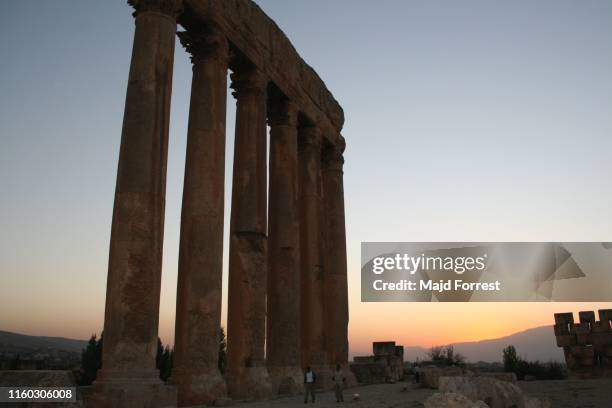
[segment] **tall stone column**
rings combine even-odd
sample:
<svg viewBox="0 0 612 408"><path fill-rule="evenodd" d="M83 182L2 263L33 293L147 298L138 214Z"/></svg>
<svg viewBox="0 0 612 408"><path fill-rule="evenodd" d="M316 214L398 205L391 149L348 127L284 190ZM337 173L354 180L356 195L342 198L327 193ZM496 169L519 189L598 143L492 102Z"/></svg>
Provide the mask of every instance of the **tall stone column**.
<svg viewBox="0 0 612 408"><path fill-rule="evenodd" d="M267 307L267 330L266 349L267 365L275 393L282 394L294 394L303 392L303 377L300 361L300 286L298 205L298 156L297 107L287 99L273 102L269 113L270 133L270 156L269 181L270 185L269 204L269 261Z"/></svg>
<svg viewBox="0 0 612 408"><path fill-rule="evenodd" d="M157 347L165 198L167 151L176 23L176 16L180 7L180 1L168 0L134 0L129 2L136 8L134 42L125 107L116 185L110 247L104 330L103 364L95 385L97 393L90 405L115 406L154 406L165 403L163 390L155 364Z"/></svg>
<svg viewBox="0 0 612 408"><path fill-rule="evenodd" d="M178 406L191 406L209 404L227 395L226 386L218 367L221 311L224 205L225 129L227 85L228 45L226 38L218 32L194 33L179 33L182 43L192 56L193 70L181 222L175 337L175 361L171 376L178 390Z"/></svg>
<svg viewBox="0 0 612 408"><path fill-rule="evenodd" d="M323 278L321 219L322 192L321 179L321 155L322 139L319 129L314 126L300 128L299 165L299 193L300 201L299 212L301 280L301 313L302 365L311 367L317 372L317 382L320 387L328 389L331 385L331 371L327 360L324 320L324 295Z"/></svg>
<svg viewBox="0 0 612 408"><path fill-rule="evenodd" d="M331 366L341 365L349 384L357 384L354 376L348 367L348 326L349 318L347 272L347 261L345 219L343 177L343 171L345 143L344 137L340 136L337 145L326 148L323 155L322 174L323 183L325 244L326 249L324 253L325 266L324 290L326 302L325 320L328 357L328 361Z"/></svg>
<svg viewBox="0 0 612 408"><path fill-rule="evenodd" d="M266 398L273 394L264 358L266 320L267 230L267 164L266 91L267 81L261 73L253 68L246 68L232 74L232 87L237 101L230 234L228 310L228 355L227 380L228 392L232 398Z"/></svg>

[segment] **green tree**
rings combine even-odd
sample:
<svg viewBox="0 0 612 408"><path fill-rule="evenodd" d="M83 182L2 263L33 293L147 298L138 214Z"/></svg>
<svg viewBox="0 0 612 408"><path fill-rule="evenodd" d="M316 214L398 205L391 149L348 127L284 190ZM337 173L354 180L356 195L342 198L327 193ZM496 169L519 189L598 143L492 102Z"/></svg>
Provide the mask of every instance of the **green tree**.
<svg viewBox="0 0 612 408"><path fill-rule="evenodd" d="M517 354L516 349L512 344L503 349L503 357L504 371L517 373L521 361Z"/></svg>
<svg viewBox="0 0 612 408"><path fill-rule="evenodd" d="M81 365L81 369L79 373L79 385L89 385L95 381L97 370L101 368L102 362L103 333L98 341L95 334L91 337L86 347L82 352ZM166 381L170 378L172 370L174 357L174 350L168 346L164 346L160 338L158 338L156 356L156 367L159 371L160 379ZM218 363L219 369L223 374L227 365L227 353L226 351L227 345L225 332L222 326L220 331Z"/></svg>
<svg viewBox="0 0 612 408"><path fill-rule="evenodd" d="M220 330L219 352L218 359L218 367L221 373L224 374L227 364L227 352L226 354L227 345L225 332L223 327L221 327Z"/></svg>
<svg viewBox="0 0 612 408"><path fill-rule="evenodd" d="M437 365L447 366L448 365L457 365L461 366L465 364L465 357L459 353L455 353L453 345L449 345L444 347L440 346L432 347L428 353L430 357L432 362Z"/></svg>
<svg viewBox="0 0 612 408"><path fill-rule="evenodd" d="M97 371L101 367L102 359L102 344L103 340L102 335L98 341L96 334L93 334L88 342L86 348L82 351L81 358L81 369L79 381L80 385L90 385L96 379Z"/></svg>
<svg viewBox="0 0 612 408"><path fill-rule="evenodd" d="M159 375L161 380L165 382L170 378L172 370L173 364L173 359L174 351L168 346L164 347L160 339L158 337L158 345L156 359L156 366L159 371Z"/></svg>

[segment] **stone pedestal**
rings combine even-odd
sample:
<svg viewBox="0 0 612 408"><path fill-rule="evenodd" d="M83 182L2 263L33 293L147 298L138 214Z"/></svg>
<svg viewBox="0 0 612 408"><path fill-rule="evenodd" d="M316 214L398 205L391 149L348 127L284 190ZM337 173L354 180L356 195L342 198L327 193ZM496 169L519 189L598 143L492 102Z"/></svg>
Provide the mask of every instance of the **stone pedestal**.
<svg viewBox="0 0 612 408"><path fill-rule="evenodd" d="M319 385L329 386L324 380L331 377L331 370L329 366L325 339L324 308L324 281L321 251L322 234L321 227L322 194L321 177L321 150L322 142L320 130L313 126L300 128L299 153L299 173L300 189L299 193L300 201L299 209L300 225L301 300L301 350L303 367L311 366L317 375Z"/></svg>
<svg viewBox="0 0 612 408"><path fill-rule="evenodd" d="M218 367L221 308L224 206L225 132L228 45L226 39L218 32L209 32L179 33L182 43L192 55L193 73L187 143L187 150L181 220L175 336L175 362L172 374L172 382L178 387L178 406L207 405L227 396L226 386Z"/></svg>
<svg viewBox="0 0 612 408"><path fill-rule="evenodd" d="M255 69L243 68L232 75L232 86L237 102L235 144L230 233L228 307L228 364L226 376L229 396L236 399L253 398L267 398L273 394L264 360L266 320L267 252L267 179L266 90L267 80Z"/></svg>
<svg viewBox="0 0 612 408"><path fill-rule="evenodd" d="M281 394L296 394L304 392L303 377L300 365L300 283L298 209L298 169L297 108L290 102L281 97L272 101L269 114L270 132L270 159L269 230L269 270L268 274L266 358L272 384L275 392Z"/></svg>
<svg viewBox="0 0 612 408"><path fill-rule="evenodd" d="M155 366L158 336L159 303L161 276L169 116L176 24L175 16L181 6L179 1L154 2L150 1L132 1L136 11L134 39L121 140L110 247L104 330L103 362L94 389L92 405L146 407L158 406L163 399L154 395L172 395L172 390L162 384Z"/></svg>
<svg viewBox="0 0 612 408"><path fill-rule="evenodd" d="M176 406L177 396L176 387L162 383L157 372L154 372L154 376L147 377L143 374L138 377L119 377L120 373L104 371L98 371L98 378L88 393L84 395L87 407L102 408L130 407L147 408L169 407Z"/></svg>

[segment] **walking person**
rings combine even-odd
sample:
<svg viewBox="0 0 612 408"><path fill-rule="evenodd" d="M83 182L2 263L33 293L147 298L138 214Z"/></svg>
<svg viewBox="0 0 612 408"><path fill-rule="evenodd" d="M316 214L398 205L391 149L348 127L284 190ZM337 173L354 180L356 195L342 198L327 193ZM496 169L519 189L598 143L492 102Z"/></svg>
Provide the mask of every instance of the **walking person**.
<svg viewBox="0 0 612 408"><path fill-rule="evenodd" d="M309 393L311 397L311 402L314 403L315 401L315 392L316 374L312 371L310 366L308 366L304 375L305 392L304 403L307 405Z"/></svg>
<svg viewBox="0 0 612 408"><path fill-rule="evenodd" d="M336 369L332 378L334 382L335 387L336 403L344 402L343 395L343 390L346 383L346 379L343 373L339 364L337 364Z"/></svg>

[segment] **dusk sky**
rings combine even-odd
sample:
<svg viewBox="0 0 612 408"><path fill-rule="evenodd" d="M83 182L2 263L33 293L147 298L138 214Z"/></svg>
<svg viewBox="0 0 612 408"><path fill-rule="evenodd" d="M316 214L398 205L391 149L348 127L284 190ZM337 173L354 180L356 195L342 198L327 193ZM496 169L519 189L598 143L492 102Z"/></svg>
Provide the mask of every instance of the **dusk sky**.
<svg viewBox="0 0 612 408"><path fill-rule="evenodd" d="M396 340L399 344L427 346L502 336L553 322L553 312L611 308L612 304L530 303L360 303L360 242L365 241L612 241L612 193L607 178L612 168L612 1L522 0L511 1L467 0L300 1L258 0L258 4L285 32L303 58L312 65L344 108L346 119L343 134L347 140L345 182L350 299L350 353L367 351L374 340ZM121 129L134 26L131 8L123 1L5 0L0 22L0 329L28 334L85 338L102 330L110 230ZM168 167L160 333L163 342L173 343L179 231L191 73L189 57L177 41L175 58ZM227 121L226 217L230 204L235 104L229 94Z"/></svg>

